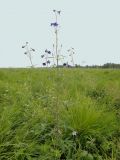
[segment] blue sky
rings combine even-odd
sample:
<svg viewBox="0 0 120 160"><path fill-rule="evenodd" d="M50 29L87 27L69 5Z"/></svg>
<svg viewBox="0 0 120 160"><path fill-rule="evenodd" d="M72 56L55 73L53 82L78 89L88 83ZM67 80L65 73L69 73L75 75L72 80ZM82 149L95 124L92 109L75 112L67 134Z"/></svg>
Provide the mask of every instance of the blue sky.
<svg viewBox="0 0 120 160"><path fill-rule="evenodd" d="M120 1L118 0L54 0L0 0L0 67L21 67L30 66L29 61L25 55L24 56L24 51L21 47L27 40L30 44L30 46L36 49L36 53L33 57L34 64L40 66L41 62L41 54L43 54L45 49L47 48L51 50L54 39L54 35L53 30L50 26L50 23L54 21L53 9L61 10L62 12L59 22L61 25L60 32L59 36L60 42L63 46L62 54L66 55L67 51L70 47L74 47L76 52L75 59L75 63L80 64L89 64L87 65L99 64L100 65L109 62L120 63Z"/></svg>

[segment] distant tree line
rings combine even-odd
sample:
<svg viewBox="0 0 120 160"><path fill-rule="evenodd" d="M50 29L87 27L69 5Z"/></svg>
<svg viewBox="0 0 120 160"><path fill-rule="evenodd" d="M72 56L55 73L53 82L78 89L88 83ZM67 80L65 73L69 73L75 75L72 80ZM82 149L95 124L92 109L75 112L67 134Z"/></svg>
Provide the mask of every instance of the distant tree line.
<svg viewBox="0 0 120 160"><path fill-rule="evenodd" d="M77 68L81 67L79 68L104 68L102 69L109 68L116 69L120 69L120 64L112 63L106 63L102 65L93 65L89 66L89 65L84 66L78 65L76 63L75 67Z"/></svg>

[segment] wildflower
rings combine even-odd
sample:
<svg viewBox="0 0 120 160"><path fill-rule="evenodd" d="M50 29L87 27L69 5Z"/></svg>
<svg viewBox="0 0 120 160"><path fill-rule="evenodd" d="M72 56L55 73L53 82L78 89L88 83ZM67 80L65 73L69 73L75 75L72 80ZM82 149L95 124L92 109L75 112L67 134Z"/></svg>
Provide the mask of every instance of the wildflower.
<svg viewBox="0 0 120 160"><path fill-rule="evenodd" d="M26 44L21 47L24 48L25 48L26 52L23 53L26 55L27 55L31 64L31 67L33 67L32 59L31 54L32 56L32 52L35 52L35 49L31 48L28 47L28 42L26 42Z"/></svg>
<svg viewBox="0 0 120 160"><path fill-rule="evenodd" d="M55 23L51 23L51 26L57 27L58 25L58 23L56 21Z"/></svg>
<svg viewBox="0 0 120 160"><path fill-rule="evenodd" d="M67 63L63 63L63 66L67 66Z"/></svg>
<svg viewBox="0 0 120 160"><path fill-rule="evenodd" d="M46 63L43 63L43 66L46 66Z"/></svg>
<svg viewBox="0 0 120 160"><path fill-rule="evenodd" d="M51 51L46 52L49 54L51 54Z"/></svg>
<svg viewBox="0 0 120 160"><path fill-rule="evenodd" d="M25 46L22 46L22 48L25 48Z"/></svg>
<svg viewBox="0 0 120 160"><path fill-rule="evenodd" d="M45 52L49 54L51 54L51 51L48 51L46 48Z"/></svg>
<svg viewBox="0 0 120 160"><path fill-rule="evenodd" d="M47 53L48 52L46 48L45 52Z"/></svg>
<svg viewBox="0 0 120 160"><path fill-rule="evenodd" d="M75 132L74 130L72 133L73 136L76 136L77 134L76 130Z"/></svg>
<svg viewBox="0 0 120 160"><path fill-rule="evenodd" d="M50 61L48 59L47 64L50 64Z"/></svg>

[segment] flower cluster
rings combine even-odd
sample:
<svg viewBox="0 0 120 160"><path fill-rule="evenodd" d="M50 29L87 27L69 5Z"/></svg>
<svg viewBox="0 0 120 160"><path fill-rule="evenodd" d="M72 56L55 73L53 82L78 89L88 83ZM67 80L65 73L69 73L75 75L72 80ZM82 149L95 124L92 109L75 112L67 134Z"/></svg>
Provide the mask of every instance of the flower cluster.
<svg viewBox="0 0 120 160"><path fill-rule="evenodd" d="M45 66L47 66L45 65L49 66L47 65L51 63L49 59L50 58L52 58L47 56L52 53L51 52L51 51L46 49L45 52L45 54L41 55L41 58L44 58L46 62L42 63L44 67Z"/></svg>
<svg viewBox="0 0 120 160"><path fill-rule="evenodd" d="M50 24L52 25L50 26L57 27L60 25L57 23L57 15L60 15L61 11L53 10L54 14L55 12L56 22Z"/></svg>
<svg viewBox="0 0 120 160"><path fill-rule="evenodd" d="M55 23L51 23L51 26L56 27L58 27L58 23L56 21Z"/></svg>
<svg viewBox="0 0 120 160"><path fill-rule="evenodd" d="M45 52L46 53L51 54L51 51L50 51L46 49Z"/></svg>

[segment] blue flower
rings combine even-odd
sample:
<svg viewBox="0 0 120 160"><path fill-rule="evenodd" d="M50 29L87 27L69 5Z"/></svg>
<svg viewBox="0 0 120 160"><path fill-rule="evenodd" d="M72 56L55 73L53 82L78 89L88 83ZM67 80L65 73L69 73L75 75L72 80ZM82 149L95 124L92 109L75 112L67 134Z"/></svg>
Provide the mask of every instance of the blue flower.
<svg viewBox="0 0 120 160"><path fill-rule="evenodd" d="M22 48L25 48L25 46L22 46Z"/></svg>
<svg viewBox="0 0 120 160"><path fill-rule="evenodd" d="M51 23L51 26L57 27L58 25L58 23L56 21L55 23Z"/></svg>
<svg viewBox="0 0 120 160"><path fill-rule="evenodd" d="M63 66L67 66L67 63L63 63Z"/></svg>
<svg viewBox="0 0 120 160"><path fill-rule="evenodd" d="M46 66L46 63L43 63L43 66Z"/></svg>
<svg viewBox="0 0 120 160"><path fill-rule="evenodd" d="M47 64L50 64L50 61L48 59Z"/></svg>
<svg viewBox="0 0 120 160"><path fill-rule="evenodd" d="M46 53L51 54L51 51L50 51L46 49L45 52Z"/></svg>
<svg viewBox="0 0 120 160"><path fill-rule="evenodd" d="M46 52L49 54L51 54L51 51Z"/></svg>
<svg viewBox="0 0 120 160"><path fill-rule="evenodd" d="M45 52L47 53L48 51L46 48Z"/></svg>

